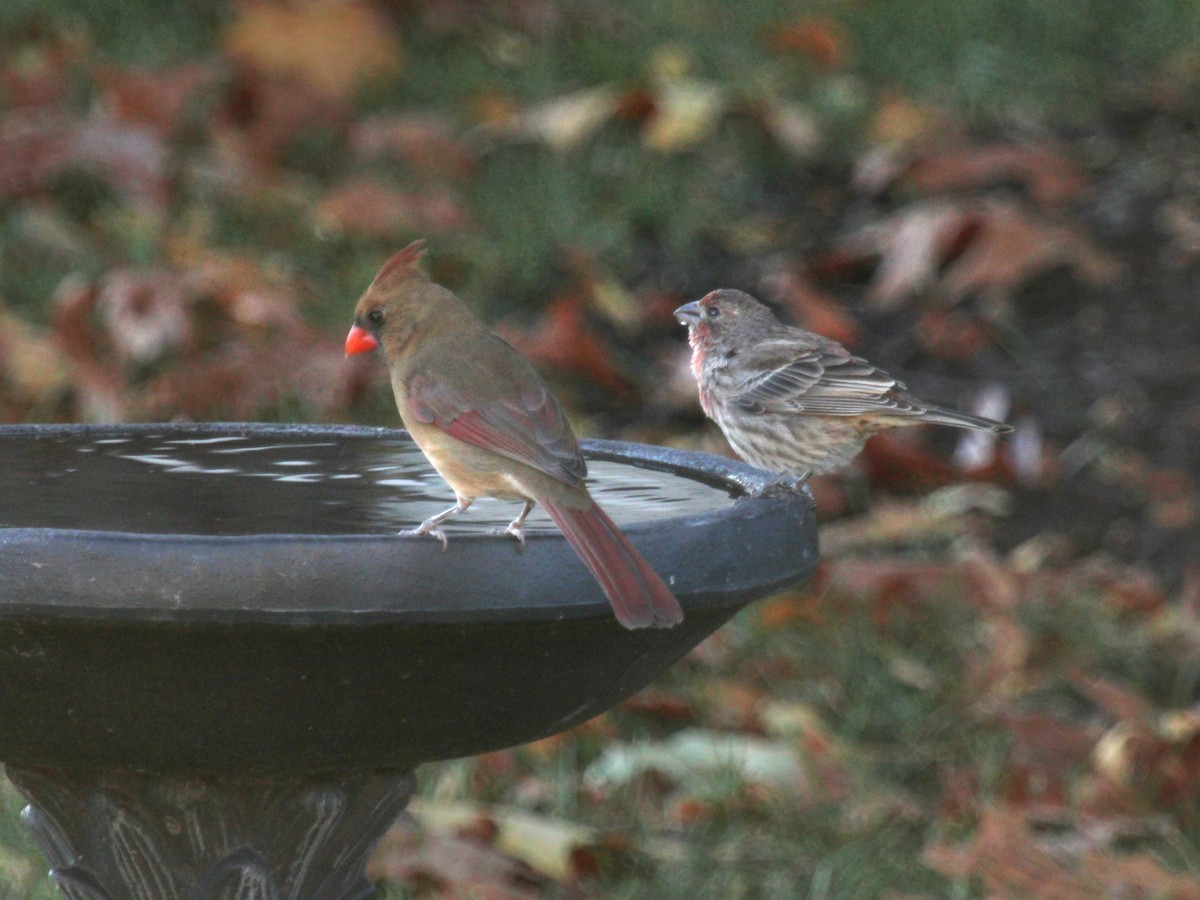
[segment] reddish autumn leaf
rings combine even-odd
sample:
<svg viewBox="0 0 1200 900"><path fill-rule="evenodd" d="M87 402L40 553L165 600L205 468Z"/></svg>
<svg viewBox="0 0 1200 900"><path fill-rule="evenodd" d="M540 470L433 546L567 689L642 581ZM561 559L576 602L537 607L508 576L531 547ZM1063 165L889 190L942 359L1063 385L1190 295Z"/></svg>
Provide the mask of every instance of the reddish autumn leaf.
<svg viewBox="0 0 1200 900"><path fill-rule="evenodd" d="M1004 900L1031 897L1044 897L1059 900L1087 900L1104 895L1098 883L1085 872L1079 871L1042 847L1035 841L1022 813L1010 807L992 807L983 811L978 830L973 839L964 845L957 846L944 842L932 844L925 849L924 863L950 878L960 879L972 876L980 878L989 897Z"/></svg>
<svg viewBox="0 0 1200 900"><path fill-rule="evenodd" d="M313 214L319 228L345 233L400 242L416 234L438 234L467 228L467 213L454 197L447 194L418 194L401 190L384 182L368 178L354 178L335 187L321 199Z"/></svg>
<svg viewBox="0 0 1200 900"><path fill-rule="evenodd" d="M987 204L981 209L980 234L945 271L941 285L951 299L955 299L993 289L1016 290L1041 273L1058 266L1067 266L1080 281L1093 286L1110 284L1122 276L1122 264L1095 248L1089 239L1067 225L1051 223L1012 203L996 201Z"/></svg>
<svg viewBox="0 0 1200 900"><path fill-rule="evenodd" d="M275 340L263 337L226 341L206 355L193 357L182 364L162 368L132 395L137 405L137 418L155 420L185 419L208 420L217 418L255 420L272 414L284 405L299 402L313 419L326 419L344 412L352 397L359 393L367 376L362 368L345 365L341 343L335 340L305 341L294 338Z"/></svg>
<svg viewBox="0 0 1200 900"><path fill-rule="evenodd" d="M1099 736L1099 729L1095 723L1070 719L1065 716L1045 713L1024 713L1003 709L996 718L1012 739L1004 796L1009 803L1019 806L1062 806L1070 802L1075 777L1088 767L1090 755Z"/></svg>
<svg viewBox="0 0 1200 900"><path fill-rule="evenodd" d="M980 144L957 141L928 148L914 158L903 175L905 181L921 193L944 193L954 191L972 191L998 184L1020 183L1038 205L1060 204L1078 197L1089 187L1088 180L1080 168L1064 156L1059 148L1045 144Z"/></svg>
<svg viewBox="0 0 1200 900"><path fill-rule="evenodd" d="M815 582L810 589L815 595L824 596L830 592L867 599L882 596L903 599L903 605L915 606L957 588L962 578L961 567L942 560L915 559L905 556L885 556L824 558L818 570Z"/></svg>
<svg viewBox="0 0 1200 900"><path fill-rule="evenodd" d="M90 281L69 277L58 286L53 299L52 329L57 344L69 360L70 383L75 405L75 419L87 422L112 422L126 420L126 399L124 395L124 378L109 342L95 321L96 289Z"/></svg>
<svg viewBox="0 0 1200 900"><path fill-rule="evenodd" d="M186 115L200 92L215 83L219 73L212 65L192 61L170 69L154 71L125 69L104 65L95 74L101 88L101 100L114 120L149 129L161 140L175 136L186 122Z"/></svg>
<svg viewBox="0 0 1200 900"><path fill-rule="evenodd" d="M823 260L822 267L827 271L867 266L876 261L878 265L868 288L867 301L878 310L895 309L914 295L935 287L941 267L959 241L963 230L975 228L975 212L967 206L943 201L930 201L911 205L891 216L866 226L839 243L833 255Z"/></svg>
<svg viewBox="0 0 1200 900"><path fill-rule="evenodd" d="M212 142L225 157L240 165L267 171L277 164L282 152L306 132L321 129L337 134L342 133L351 117L351 109L345 102L321 94L305 83L280 75L245 67L236 73L215 111L209 130Z"/></svg>
<svg viewBox="0 0 1200 900"><path fill-rule="evenodd" d="M260 261L245 255L203 249L198 253L186 255L179 263L188 271L186 279L191 292L215 303L228 324L239 329L274 329L311 339L311 331L301 317L295 286L278 276L265 271Z"/></svg>
<svg viewBox="0 0 1200 900"><path fill-rule="evenodd" d="M6 47L8 51L0 62L0 90L7 110L36 107L54 107L70 99L72 68L77 62L84 44L65 35L55 35L47 41L22 47L19 52L12 52L12 46Z"/></svg>
<svg viewBox="0 0 1200 900"><path fill-rule="evenodd" d="M418 176L458 179L471 175L476 163L475 155L447 119L435 113L383 115L362 119L351 125L348 135L350 147L355 154L366 160L384 158L401 165L406 172Z"/></svg>
<svg viewBox="0 0 1200 900"><path fill-rule="evenodd" d="M1153 573L1141 568L1121 564L1105 556L1093 556L1079 561L1076 565L1060 573L1064 591L1072 590L1085 592L1096 597L1117 611L1148 615L1155 615L1168 607L1168 597L1166 591Z"/></svg>
<svg viewBox="0 0 1200 900"><path fill-rule="evenodd" d="M831 71L842 67L848 51L848 37L844 28L832 18L803 19L788 24L773 26L767 34L767 45L773 51L779 53L796 53L808 59L821 71Z"/></svg>
<svg viewBox="0 0 1200 900"><path fill-rule="evenodd" d="M830 338L851 347L857 343L860 337L860 330L854 318L839 300L816 286L803 268L793 266L782 269L763 280L767 294L766 298L784 308L799 326Z"/></svg>
<svg viewBox="0 0 1200 900"><path fill-rule="evenodd" d="M1173 873L1165 869L1161 861L1152 854L1146 853L1122 856L1092 852L1086 858L1086 869L1103 885L1106 897L1168 898L1172 900L1200 900L1200 885L1192 875Z"/></svg>
<svg viewBox="0 0 1200 900"><path fill-rule="evenodd" d="M103 112L93 114L83 120L73 120L57 112L36 111L28 113L12 113L0 120L0 196L15 198L31 195L48 187L52 179L71 167L98 173L129 199L158 205L166 201L169 189L168 150L161 140L147 129L122 123Z"/></svg>
<svg viewBox="0 0 1200 900"><path fill-rule="evenodd" d="M846 272L879 262L867 290L867 299L876 309L893 309L924 292L939 291L952 301L994 289L1016 291L1040 274L1059 266L1067 266L1078 279L1091 286L1107 284L1122 276L1122 265L1096 248L1088 238L1068 225L1052 222L1015 202L938 199L911 204L893 215L869 225L843 239L820 263L817 270L831 273Z"/></svg>
<svg viewBox="0 0 1200 900"><path fill-rule="evenodd" d="M789 627L799 624L806 625L820 625L824 619L821 598L809 592L781 594L755 604L753 608L761 626L768 629L777 629Z"/></svg>
<svg viewBox="0 0 1200 900"><path fill-rule="evenodd" d="M608 348L587 322L581 298L573 294L562 294L550 300L536 324L531 328L521 328L510 322L501 322L497 329L519 351L536 362L569 372L584 376L600 387L626 394L632 390L631 383L612 361Z"/></svg>
<svg viewBox="0 0 1200 900"><path fill-rule="evenodd" d="M36 111L32 112L10 112L0 120L0 198L16 199L28 196L45 188L50 178L59 172L70 159L72 132L71 121L64 116L55 112Z"/></svg>
<svg viewBox="0 0 1200 900"><path fill-rule="evenodd" d="M749 733L762 733L764 729L760 716L763 705L767 698L759 685L727 678L711 679L703 685L704 708L709 726Z"/></svg>
<svg viewBox="0 0 1200 900"><path fill-rule="evenodd" d="M962 475L947 461L935 455L924 437L914 433L916 429L898 429L892 432L882 432L871 437L864 446L859 462L865 470L872 485L881 490L896 492L915 489L928 490L934 487L959 481Z"/></svg>
<svg viewBox="0 0 1200 900"><path fill-rule="evenodd" d="M405 884L434 886L441 897L480 900L538 900L550 882L524 863L497 850L489 844L473 838L423 832L401 820L384 837L375 848L367 867L367 878Z"/></svg>
<svg viewBox="0 0 1200 900"><path fill-rule="evenodd" d="M669 721L690 722L696 718L692 703L678 695L650 687L638 692L621 703L621 709L626 711L646 714Z"/></svg>
<svg viewBox="0 0 1200 900"><path fill-rule="evenodd" d="M1191 815L1200 785L1200 715L1193 709L1147 721L1127 718L1119 721L1102 736L1095 746L1092 758L1096 772L1105 782L1097 793L1097 798L1115 799L1137 809L1154 808L1181 811L1186 817Z"/></svg>
<svg viewBox="0 0 1200 900"><path fill-rule="evenodd" d="M968 362L989 346L992 340L991 328L976 317L963 311L934 308L923 312L913 332L921 349L931 356L956 362Z"/></svg>

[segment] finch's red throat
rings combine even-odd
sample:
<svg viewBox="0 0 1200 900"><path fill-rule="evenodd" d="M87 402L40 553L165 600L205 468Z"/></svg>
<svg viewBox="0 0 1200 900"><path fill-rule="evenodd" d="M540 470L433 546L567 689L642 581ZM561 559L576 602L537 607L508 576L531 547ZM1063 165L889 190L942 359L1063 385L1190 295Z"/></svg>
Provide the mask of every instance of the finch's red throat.
<svg viewBox="0 0 1200 900"><path fill-rule="evenodd" d="M365 329L356 324L352 326L347 336L345 346L345 353L347 357L375 350L379 345L378 340Z"/></svg>

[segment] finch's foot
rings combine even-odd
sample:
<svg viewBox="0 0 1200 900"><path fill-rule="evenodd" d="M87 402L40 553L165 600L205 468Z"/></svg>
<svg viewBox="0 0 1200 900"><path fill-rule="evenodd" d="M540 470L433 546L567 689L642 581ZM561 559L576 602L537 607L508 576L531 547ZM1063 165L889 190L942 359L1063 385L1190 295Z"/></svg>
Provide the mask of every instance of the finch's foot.
<svg viewBox="0 0 1200 900"><path fill-rule="evenodd" d="M785 496L789 494L797 492L802 489L812 472L807 472L799 476L786 474L780 475L757 490L749 493L752 498Z"/></svg>

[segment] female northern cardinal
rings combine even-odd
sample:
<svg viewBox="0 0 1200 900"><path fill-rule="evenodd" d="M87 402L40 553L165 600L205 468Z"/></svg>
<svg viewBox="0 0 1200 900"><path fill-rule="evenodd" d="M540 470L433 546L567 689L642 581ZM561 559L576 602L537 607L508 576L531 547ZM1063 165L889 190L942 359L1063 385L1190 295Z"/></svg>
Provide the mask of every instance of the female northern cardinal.
<svg viewBox="0 0 1200 900"><path fill-rule="evenodd" d="M742 291L723 288L678 308L674 314L689 330L693 370L703 411L718 424L735 452L753 466L799 478L845 466L858 454L867 438L881 429L929 423L1001 433L1011 431L1009 425L925 403L908 393L904 384L829 338L780 323L768 307Z"/></svg>
<svg viewBox="0 0 1200 900"><path fill-rule="evenodd" d="M430 281L418 265L424 242L418 240L396 254L382 267L356 306L354 322L346 341L347 356L380 348L388 363L399 413L410 435L456 495L457 505L424 521L412 534L428 534L448 542L440 524L453 514L465 511L479 495L524 501L524 508L505 531L524 545L524 519L539 501L604 590L620 623L628 628L673 626L682 620L682 609L665 584L590 496L584 482L587 468L574 435L557 401L526 359L486 328L452 292Z"/></svg>

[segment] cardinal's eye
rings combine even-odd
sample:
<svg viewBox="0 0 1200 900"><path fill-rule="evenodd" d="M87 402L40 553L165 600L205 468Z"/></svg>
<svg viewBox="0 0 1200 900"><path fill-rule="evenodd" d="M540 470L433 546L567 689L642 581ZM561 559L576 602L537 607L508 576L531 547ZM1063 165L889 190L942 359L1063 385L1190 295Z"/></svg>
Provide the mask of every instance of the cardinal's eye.
<svg viewBox="0 0 1200 900"><path fill-rule="evenodd" d="M376 326L381 325L384 319L384 315L382 311L378 309L373 309L368 313L366 317L369 323Z"/></svg>
<svg viewBox="0 0 1200 900"><path fill-rule="evenodd" d="M720 309L715 306L710 306L705 309L705 313L708 318L714 319L720 316Z"/></svg>

